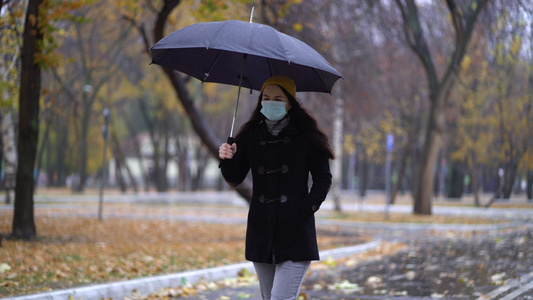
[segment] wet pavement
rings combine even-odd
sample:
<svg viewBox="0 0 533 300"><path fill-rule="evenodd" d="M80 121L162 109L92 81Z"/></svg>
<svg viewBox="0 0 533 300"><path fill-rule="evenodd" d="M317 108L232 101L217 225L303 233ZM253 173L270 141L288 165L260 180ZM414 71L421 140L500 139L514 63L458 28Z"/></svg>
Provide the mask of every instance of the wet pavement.
<svg viewBox="0 0 533 300"><path fill-rule="evenodd" d="M305 289L310 299L407 299L427 298L462 299L505 299L533 299L533 243L531 227L524 227L510 232L495 232L475 234L468 237L446 238L417 238L411 241L407 250L378 261L369 261L354 267L343 265L327 271L311 275L305 282ZM353 284L352 288L339 291L331 290L331 283L346 281ZM501 293L490 294L502 287Z"/></svg>
<svg viewBox="0 0 533 300"><path fill-rule="evenodd" d="M408 249L392 255L355 263L348 258L334 266L310 271L301 289L307 299L474 299L487 300L491 299L518 300L533 299L533 225L525 223L512 229L491 230L483 232L453 233L449 232L443 235L413 235L412 232L404 238ZM237 288L232 287L209 292L202 292L192 299L218 300L223 299L260 299L257 283Z"/></svg>

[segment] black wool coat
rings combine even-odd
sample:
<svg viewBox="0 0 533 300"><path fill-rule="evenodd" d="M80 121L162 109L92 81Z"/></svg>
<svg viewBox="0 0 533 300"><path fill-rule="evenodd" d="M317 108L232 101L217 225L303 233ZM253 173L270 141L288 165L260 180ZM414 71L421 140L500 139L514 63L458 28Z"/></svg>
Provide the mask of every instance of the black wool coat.
<svg viewBox="0 0 533 300"><path fill-rule="evenodd" d="M245 256L248 261L267 263L280 263L288 260L297 261L319 260L319 253L317 244L314 214L325 199L331 185L331 175L328 155L311 144L306 134L293 124L289 123L276 137L267 132L266 124L262 121L254 125L236 141L237 149L233 159L221 160L220 167L225 180L234 184L240 184L251 170L253 182L253 194L248 213ZM309 189L309 174L311 174L312 184Z"/></svg>

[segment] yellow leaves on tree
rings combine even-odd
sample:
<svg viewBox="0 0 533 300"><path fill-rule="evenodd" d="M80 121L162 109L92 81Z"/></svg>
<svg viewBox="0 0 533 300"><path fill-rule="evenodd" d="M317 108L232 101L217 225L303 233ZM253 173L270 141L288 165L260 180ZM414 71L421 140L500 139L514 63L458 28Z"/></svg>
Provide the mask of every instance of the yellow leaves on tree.
<svg viewBox="0 0 533 300"><path fill-rule="evenodd" d="M456 131L453 137L455 146L451 156L452 160L464 163L469 170L475 170L476 166L483 165L510 168L507 172L517 168L524 171L529 170L533 167L528 150L528 139L531 139L531 120L533 116L533 110L529 109L533 95L531 87L531 67L521 56L525 46L518 34L510 36L503 34L511 22L518 22L513 28L520 28L518 20L512 21L506 13L493 25L493 33L495 40L490 43L482 37L476 39L476 44L470 55L465 58L461 66L461 78L454 93L459 111L455 126ZM487 56L493 57L494 63L490 64L487 60ZM519 161L519 167L515 164Z"/></svg>
<svg viewBox="0 0 533 300"><path fill-rule="evenodd" d="M225 21L229 19L239 19L248 21L250 16L250 10L245 7L254 1L250 0L239 0L235 1L221 0L207 0L205 1L190 1L191 7L193 12L193 16L196 18L197 22L214 21Z"/></svg>
<svg viewBox="0 0 533 300"><path fill-rule="evenodd" d="M0 16L0 26L1 30L0 39L0 53L2 53L0 60L0 92L0 109L7 108L12 108L17 107L19 78L17 63L20 57L20 50L22 46L22 38L20 34L23 30L25 1L10 1L5 3Z"/></svg>
<svg viewBox="0 0 533 300"><path fill-rule="evenodd" d="M56 67L62 62L62 56L58 53L53 53L58 47L60 42L56 33L59 29L57 25L58 22L68 20L75 22L81 22L88 21L83 18L75 15L73 12L87 5L91 5L99 1L95 0L78 0L66 1L44 0L39 9L39 16L37 17L33 15L29 16L30 20L33 24L37 24L39 29L43 35L42 43L39 46L39 50L35 56L35 63L39 64L42 69L46 69L50 67Z"/></svg>

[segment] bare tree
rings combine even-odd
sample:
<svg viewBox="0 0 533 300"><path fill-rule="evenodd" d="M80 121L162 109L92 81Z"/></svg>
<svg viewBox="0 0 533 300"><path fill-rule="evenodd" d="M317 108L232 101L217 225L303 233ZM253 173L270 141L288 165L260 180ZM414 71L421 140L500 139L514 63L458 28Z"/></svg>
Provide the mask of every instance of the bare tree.
<svg viewBox="0 0 533 300"><path fill-rule="evenodd" d="M446 129L445 124L445 110L450 93L458 76L459 67L464 55L478 16L480 12L487 4L488 0L457 1L451 0L446 1L447 6L455 33L454 49L449 59L449 63L443 75L439 78L436 66L423 29L417 5L414 0L394 0L400 11L403 21L403 28L405 36L405 40L421 62L424 68L428 83L430 107L424 135L424 139L418 172L416 176L416 186L414 192L414 214L431 214L431 203L436 164L438 156Z"/></svg>
<svg viewBox="0 0 533 300"><path fill-rule="evenodd" d="M161 67L173 87L177 97L190 119L192 126L202 141L209 151L214 157L218 158L218 149L221 142L204 117L195 104L193 97L186 86L186 79L173 70ZM180 4L181 0L165 0L163 5L160 9L156 11L157 17L154 23L153 38L151 39L145 29L144 24L137 24L135 20L129 19L139 31L144 42L147 55L149 47L151 47L150 40L156 42L163 38L165 34L165 27L168 17L176 7ZM238 193L247 201L251 201L252 193L251 183L247 180L235 188Z"/></svg>

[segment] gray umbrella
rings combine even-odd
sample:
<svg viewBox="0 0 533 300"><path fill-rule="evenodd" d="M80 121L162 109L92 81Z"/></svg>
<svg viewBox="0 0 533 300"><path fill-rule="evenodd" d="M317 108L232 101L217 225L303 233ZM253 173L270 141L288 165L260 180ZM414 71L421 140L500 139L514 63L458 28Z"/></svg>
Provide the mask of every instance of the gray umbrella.
<svg viewBox="0 0 533 300"><path fill-rule="evenodd" d="M324 58L316 51L305 43L295 38L280 32L269 26L261 24L236 20L230 20L222 22L211 22L199 23L185 27L168 35L151 47L150 51L153 63L188 74L204 82L212 82L233 85L241 87L260 90L264 81L274 75L286 75L294 80L298 91L310 91L331 93L334 83L343 76ZM233 128L239 99L238 95L230 136L233 136Z"/></svg>

